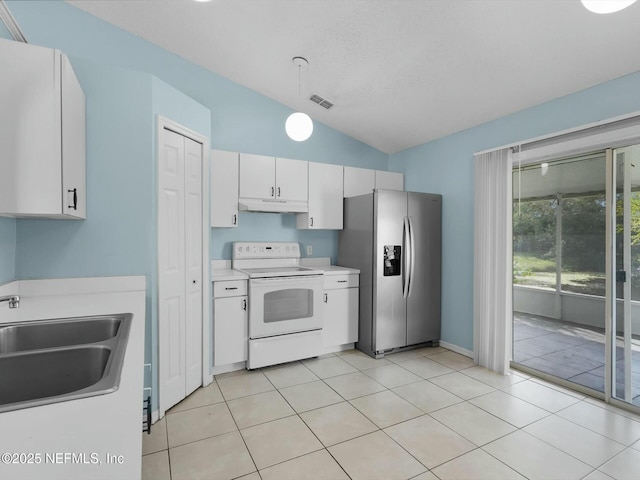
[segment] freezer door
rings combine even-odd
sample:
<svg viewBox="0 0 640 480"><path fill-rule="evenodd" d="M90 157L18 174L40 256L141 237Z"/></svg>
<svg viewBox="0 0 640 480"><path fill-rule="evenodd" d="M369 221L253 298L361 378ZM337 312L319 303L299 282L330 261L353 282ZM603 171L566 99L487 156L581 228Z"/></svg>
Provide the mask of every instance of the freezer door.
<svg viewBox="0 0 640 480"><path fill-rule="evenodd" d="M410 277L410 291L407 300L407 345L411 345L440 339L441 313L441 220L442 199L440 195L416 193L408 193L408 215L411 227L413 240L412 259L413 267Z"/></svg>
<svg viewBox="0 0 640 480"><path fill-rule="evenodd" d="M406 248L408 241L408 232L404 232L404 228L407 209L407 192L384 190L378 190L374 196L374 246L374 316L373 323L374 327L373 350L378 352L406 345L406 300L403 296L403 286L407 273L406 264L404 260ZM399 275L394 274L396 269L391 268L389 254L394 256L393 261L398 254L401 259L398 263L400 270Z"/></svg>

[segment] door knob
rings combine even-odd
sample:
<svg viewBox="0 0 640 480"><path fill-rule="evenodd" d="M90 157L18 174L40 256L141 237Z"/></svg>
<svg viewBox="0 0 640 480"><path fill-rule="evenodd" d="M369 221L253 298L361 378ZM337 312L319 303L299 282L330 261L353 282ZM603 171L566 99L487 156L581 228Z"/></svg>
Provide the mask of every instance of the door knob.
<svg viewBox="0 0 640 480"><path fill-rule="evenodd" d="M197 280L193 280L192 282L193 284L197 284Z"/></svg>

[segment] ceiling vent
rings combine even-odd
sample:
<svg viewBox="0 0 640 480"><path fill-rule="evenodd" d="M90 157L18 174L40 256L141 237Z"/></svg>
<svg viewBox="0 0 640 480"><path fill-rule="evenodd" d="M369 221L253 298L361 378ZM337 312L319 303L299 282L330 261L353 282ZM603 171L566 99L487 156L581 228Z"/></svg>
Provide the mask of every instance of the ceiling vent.
<svg viewBox="0 0 640 480"><path fill-rule="evenodd" d="M313 94L310 98L311 101L328 110L329 109L333 107L334 105L333 103L320 96L316 94Z"/></svg>

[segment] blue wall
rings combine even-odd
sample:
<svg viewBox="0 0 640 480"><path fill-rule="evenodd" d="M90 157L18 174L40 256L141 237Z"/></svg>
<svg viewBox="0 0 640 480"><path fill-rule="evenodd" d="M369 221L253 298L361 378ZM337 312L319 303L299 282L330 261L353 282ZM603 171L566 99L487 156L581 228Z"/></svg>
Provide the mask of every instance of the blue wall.
<svg viewBox="0 0 640 480"><path fill-rule="evenodd" d="M442 339L469 350L473 349L473 296L474 176L473 153L625 114L640 110L640 73L634 73L577 93L554 100L500 119L389 156L389 169L405 173L405 189L443 194L443 302Z"/></svg>
<svg viewBox="0 0 640 480"><path fill-rule="evenodd" d="M210 138L213 148L381 169L386 169L388 158L386 154L316 122L312 138L304 143L292 142L284 132L284 121L292 111L282 105L204 69L89 15L63 2L11 1L8 5L30 43L59 49L69 56L86 96L87 120L87 221L0 219L0 283L16 279L53 278L122 275L146 275L148 285L145 360L152 363L152 384L156 406L157 353L156 308L156 225L155 114L160 114ZM294 216L241 213L239 229L212 229L211 258L230 258L230 240L291 240L313 245L315 256L336 256L337 233L322 231L296 231Z"/></svg>
<svg viewBox="0 0 640 480"><path fill-rule="evenodd" d="M139 274L154 280L155 236L153 217L155 180L152 113L156 108L166 111L168 117L189 111L184 98L172 92L156 103L154 92L163 97L164 81L211 111L210 130L212 148L380 169L404 172L406 189L439 193L444 196L443 321L443 340L471 350L472 346L473 206L473 152L640 110L640 74L629 75L480 126L389 156L316 122L314 134L308 142L298 143L287 139L282 126L291 109L195 65L62 2L9 1L9 7L31 43L58 48L70 55L87 95L88 169L89 194L88 219L84 222L0 219L0 279ZM230 258L231 240L291 240L313 245L315 256L336 256L336 232L296 231L293 215L241 213L238 229L212 229L211 258ZM144 72L162 80L158 83L149 76L98 66L100 64ZM126 144L122 150L109 132L126 136ZM119 234L132 232L136 235L116 235L98 223L118 226ZM179 98L180 108L171 109L171 101ZM206 128L198 116L197 128ZM190 122L185 116L177 121Z"/></svg>
<svg viewBox="0 0 640 480"><path fill-rule="evenodd" d="M187 61L67 4L55 2L10 1L9 7L31 43L57 48L71 56L90 58L95 61L149 73L168 83L211 110L211 148L221 149L386 170L389 156L315 121L313 136L306 142L293 142L284 133L284 122L292 110L276 102ZM242 215L241 228L234 233L219 229L212 229L211 246L212 258L230 258L230 239L245 240L256 238L267 240L290 240L313 244L315 257L321 254L335 255L337 236L334 232L298 232L293 221L288 218L282 221ZM271 222L267 231L270 237L264 237L264 222Z"/></svg>
<svg viewBox="0 0 640 480"><path fill-rule="evenodd" d="M15 264L16 242L16 220L8 218L0 218L0 284L9 282L15 279Z"/></svg>
<svg viewBox="0 0 640 480"><path fill-rule="evenodd" d="M86 96L87 197L87 219L82 221L68 220L19 219L17 225L16 277L20 279L150 274L147 252L151 246L153 230L151 207L154 184L151 167L153 159L151 136L152 128L151 105L151 76L131 71L102 66L89 61L71 58L73 67Z"/></svg>

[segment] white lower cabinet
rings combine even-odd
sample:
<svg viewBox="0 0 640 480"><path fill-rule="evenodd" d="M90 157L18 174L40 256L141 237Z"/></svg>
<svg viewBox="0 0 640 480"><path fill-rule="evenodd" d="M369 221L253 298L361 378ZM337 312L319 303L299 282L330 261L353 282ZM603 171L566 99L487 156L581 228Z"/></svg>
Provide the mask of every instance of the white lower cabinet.
<svg viewBox="0 0 640 480"><path fill-rule="evenodd" d="M359 274L349 274L347 275L325 275L323 306L323 347L330 347L358 342L358 314L359 292Z"/></svg>
<svg viewBox="0 0 640 480"><path fill-rule="evenodd" d="M214 282L213 318L214 326L214 366L219 366L248 361L248 307L247 280L234 280L232 281L222 281Z"/></svg>

